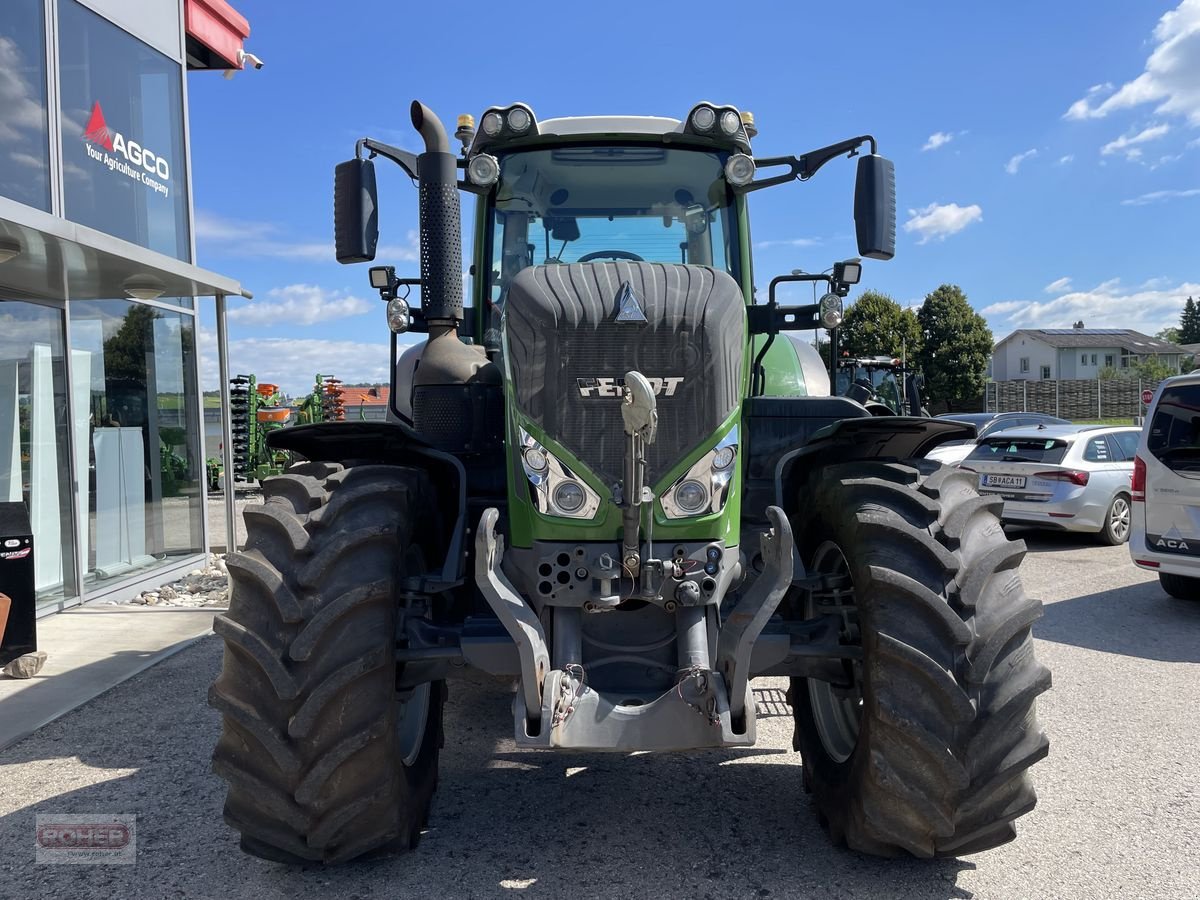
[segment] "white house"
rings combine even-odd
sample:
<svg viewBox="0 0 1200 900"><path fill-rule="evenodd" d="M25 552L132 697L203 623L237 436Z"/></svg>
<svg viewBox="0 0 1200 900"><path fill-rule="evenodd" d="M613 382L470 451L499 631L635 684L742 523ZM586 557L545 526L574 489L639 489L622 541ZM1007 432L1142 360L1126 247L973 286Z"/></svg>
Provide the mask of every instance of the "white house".
<svg viewBox="0 0 1200 900"><path fill-rule="evenodd" d="M991 376L995 381L1018 380L1084 379L1096 378L1104 368L1126 369L1144 359L1156 357L1177 373L1186 351L1177 345L1128 329L1102 329L1071 328L1067 329L1019 329L997 343L992 353Z"/></svg>

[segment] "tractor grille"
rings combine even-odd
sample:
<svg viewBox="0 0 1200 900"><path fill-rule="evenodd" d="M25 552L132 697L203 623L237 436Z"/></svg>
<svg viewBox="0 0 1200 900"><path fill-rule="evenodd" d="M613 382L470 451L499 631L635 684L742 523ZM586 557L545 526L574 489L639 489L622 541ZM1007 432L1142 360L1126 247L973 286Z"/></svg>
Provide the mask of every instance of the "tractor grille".
<svg viewBox="0 0 1200 900"><path fill-rule="evenodd" d="M648 482L655 483L687 452L713 433L739 403L744 341L744 303L739 287L727 274L706 267L649 263L606 262L528 268L514 278L505 306L507 361L520 410L610 484L620 480L625 451L620 384L626 372L638 370L658 388L658 437L648 451ZM644 321L618 321L618 312L630 310L627 283Z"/></svg>

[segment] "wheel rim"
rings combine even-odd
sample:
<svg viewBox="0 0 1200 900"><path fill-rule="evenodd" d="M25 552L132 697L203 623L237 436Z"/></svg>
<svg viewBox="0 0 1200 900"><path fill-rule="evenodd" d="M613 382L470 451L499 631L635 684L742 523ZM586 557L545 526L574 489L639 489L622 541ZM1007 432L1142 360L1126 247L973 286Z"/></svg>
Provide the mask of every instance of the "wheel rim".
<svg viewBox="0 0 1200 900"><path fill-rule="evenodd" d="M1130 529L1130 508L1128 502L1122 497L1118 497L1113 503L1110 513L1110 532L1118 541L1123 542L1127 539Z"/></svg>
<svg viewBox="0 0 1200 900"><path fill-rule="evenodd" d="M400 755L404 766L410 766L416 761L422 746L428 720L431 692L431 683L424 682L413 689L408 699L404 701L398 701L397 720L396 728Z"/></svg>
<svg viewBox="0 0 1200 900"><path fill-rule="evenodd" d="M810 678L806 679L810 703L818 736L827 754L837 763L843 763L851 756L857 743L862 714L862 696L860 684L860 671L856 665L855 687L849 689L836 687L826 682ZM849 593L835 598L824 597L817 601L810 593L806 606L806 619L838 612L843 620L843 640L857 640L857 613L852 583ZM850 569L842 550L832 542L824 542L816 551L812 564L813 574L850 577Z"/></svg>

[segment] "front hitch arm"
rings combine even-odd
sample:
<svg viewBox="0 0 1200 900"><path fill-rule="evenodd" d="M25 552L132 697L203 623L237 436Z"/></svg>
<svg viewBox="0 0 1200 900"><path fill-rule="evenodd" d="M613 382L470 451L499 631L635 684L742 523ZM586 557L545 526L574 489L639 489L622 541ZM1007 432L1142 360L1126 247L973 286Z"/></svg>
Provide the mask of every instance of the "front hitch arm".
<svg viewBox="0 0 1200 900"><path fill-rule="evenodd" d="M751 667L751 659L755 642L793 581L795 548L789 521L779 506L771 506L765 511L771 527L761 538L761 553L764 564L764 570L740 599L733 611L722 625L718 640L716 668L723 676L728 687L731 718L740 722L745 716L745 702Z"/></svg>
<svg viewBox="0 0 1200 900"><path fill-rule="evenodd" d="M493 507L485 510L480 520L476 537L476 581L487 601L516 644L521 668L520 684L524 697L531 735L539 733L543 682L550 669L550 658L544 631L536 614L515 589L500 568L503 555L503 538L494 534L499 512Z"/></svg>

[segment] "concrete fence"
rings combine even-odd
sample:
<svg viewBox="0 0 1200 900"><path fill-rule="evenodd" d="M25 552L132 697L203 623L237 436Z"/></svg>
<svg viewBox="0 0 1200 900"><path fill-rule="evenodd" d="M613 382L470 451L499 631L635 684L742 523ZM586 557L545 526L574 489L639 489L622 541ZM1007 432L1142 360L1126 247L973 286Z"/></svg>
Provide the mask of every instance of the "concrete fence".
<svg viewBox="0 0 1200 900"><path fill-rule="evenodd" d="M1140 395L1144 389L1155 389L1159 381L1116 378L1111 379L1061 380L1017 380L987 383L983 406L987 412L1037 412L1074 420L1089 419L1130 418L1145 414Z"/></svg>

